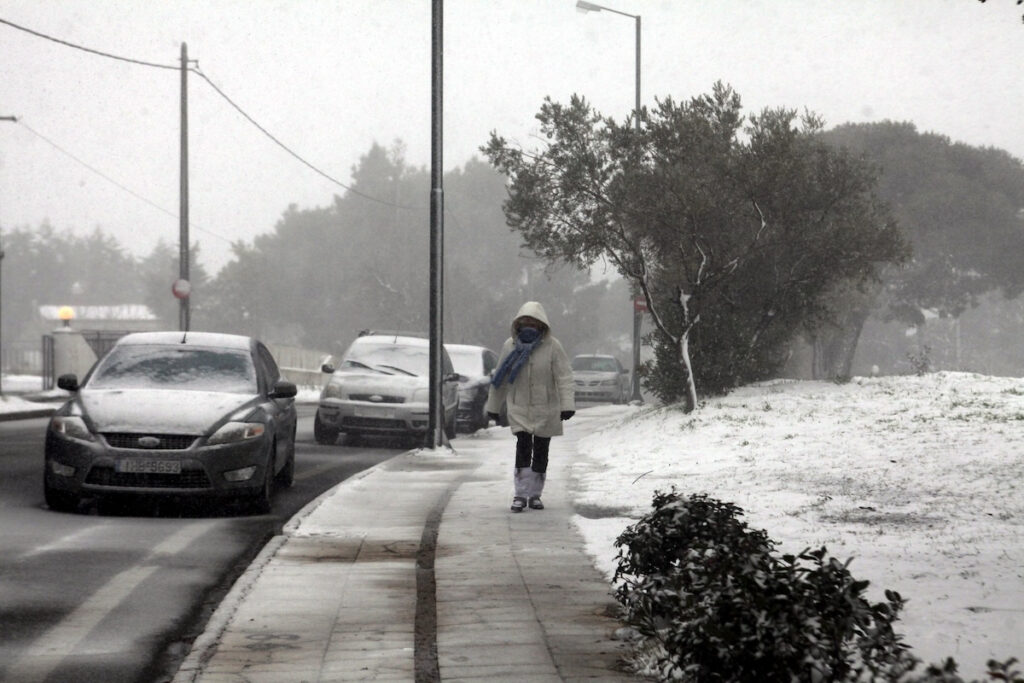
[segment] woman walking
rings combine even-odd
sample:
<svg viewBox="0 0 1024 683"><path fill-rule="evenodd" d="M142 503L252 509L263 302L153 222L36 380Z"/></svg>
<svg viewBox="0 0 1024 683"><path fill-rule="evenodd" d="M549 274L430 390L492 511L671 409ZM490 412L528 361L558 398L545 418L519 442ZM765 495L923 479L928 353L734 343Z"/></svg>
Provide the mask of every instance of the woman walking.
<svg viewBox="0 0 1024 683"><path fill-rule="evenodd" d="M491 418L497 420L502 403L506 403L510 427L517 440L514 476L514 495L511 507L512 512L522 512L527 506L538 511L544 508L541 497L545 482L551 437L563 434L562 421L570 419L575 413L573 377L569 360L560 342L551 335L549 321L540 302L530 301L522 305L512 322L512 336L504 343L497 368L491 382L486 410Z"/></svg>

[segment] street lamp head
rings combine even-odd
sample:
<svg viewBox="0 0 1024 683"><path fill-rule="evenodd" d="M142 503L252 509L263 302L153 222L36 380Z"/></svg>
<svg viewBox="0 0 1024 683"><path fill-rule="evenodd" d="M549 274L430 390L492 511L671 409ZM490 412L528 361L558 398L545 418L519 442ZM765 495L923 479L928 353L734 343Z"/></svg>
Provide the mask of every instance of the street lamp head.
<svg viewBox="0 0 1024 683"><path fill-rule="evenodd" d="M596 11L601 11L604 7L582 0L578 0L576 4L577 9L585 12Z"/></svg>

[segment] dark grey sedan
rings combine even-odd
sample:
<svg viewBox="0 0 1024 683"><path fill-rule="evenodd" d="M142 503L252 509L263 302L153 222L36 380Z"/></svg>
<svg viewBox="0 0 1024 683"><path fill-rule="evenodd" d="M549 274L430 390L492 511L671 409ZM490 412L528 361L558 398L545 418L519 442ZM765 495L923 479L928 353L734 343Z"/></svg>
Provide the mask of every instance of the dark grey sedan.
<svg viewBox="0 0 1024 683"><path fill-rule="evenodd" d="M234 335L192 332L156 332L125 335L94 367L80 385L75 375L61 375L57 384L73 395L52 417L46 435L44 489L46 502L52 510L74 511L81 498L118 494L228 497L249 499L259 511L269 512L274 483L290 486L294 475L296 412L294 401L296 385L281 379L277 364L266 346L252 338Z"/></svg>

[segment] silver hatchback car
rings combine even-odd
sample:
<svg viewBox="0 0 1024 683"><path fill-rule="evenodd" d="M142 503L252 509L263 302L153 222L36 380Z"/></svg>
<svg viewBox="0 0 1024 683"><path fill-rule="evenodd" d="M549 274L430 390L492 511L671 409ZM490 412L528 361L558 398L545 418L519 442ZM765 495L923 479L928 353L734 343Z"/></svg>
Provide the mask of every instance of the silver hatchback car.
<svg viewBox="0 0 1024 683"><path fill-rule="evenodd" d="M575 396L578 401L609 401L615 403L626 403L630 390L630 380L629 371L623 368L615 356L596 354L576 355L571 362L574 380Z"/></svg>
<svg viewBox="0 0 1024 683"><path fill-rule="evenodd" d="M314 423L314 437L319 444L332 444L343 433L356 438L364 434L416 436L426 435L429 416L429 339L403 334L366 333L356 338L344 354L340 367L325 365L322 369L332 375L321 392ZM442 349L444 426L447 437L454 439L459 398L458 387L459 375L454 372L452 362L446 351Z"/></svg>

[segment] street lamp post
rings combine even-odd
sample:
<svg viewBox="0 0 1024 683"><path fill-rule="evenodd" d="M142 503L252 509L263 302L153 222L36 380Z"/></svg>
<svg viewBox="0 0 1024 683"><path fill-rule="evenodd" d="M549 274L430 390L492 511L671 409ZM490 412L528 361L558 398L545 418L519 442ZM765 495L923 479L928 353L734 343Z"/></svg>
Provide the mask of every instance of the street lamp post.
<svg viewBox="0 0 1024 683"><path fill-rule="evenodd" d="M641 93L641 16L631 14L583 0L578 0L576 4L577 9L587 12L595 12L606 11L635 19L635 91L634 122L636 131L640 131ZM642 311L638 308L634 295L630 301L633 311L633 361L631 401L642 401L638 371L640 364L640 336L642 320Z"/></svg>
<svg viewBox="0 0 1024 683"><path fill-rule="evenodd" d="M3 357L2 352L2 269L0 269L0 397L3 393L2 386L2 371L3 373L2 361ZM17 116L0 116L0 121L18 122ZM0 244L0 265L1 267L4 256L4 252Z"/></svg>

